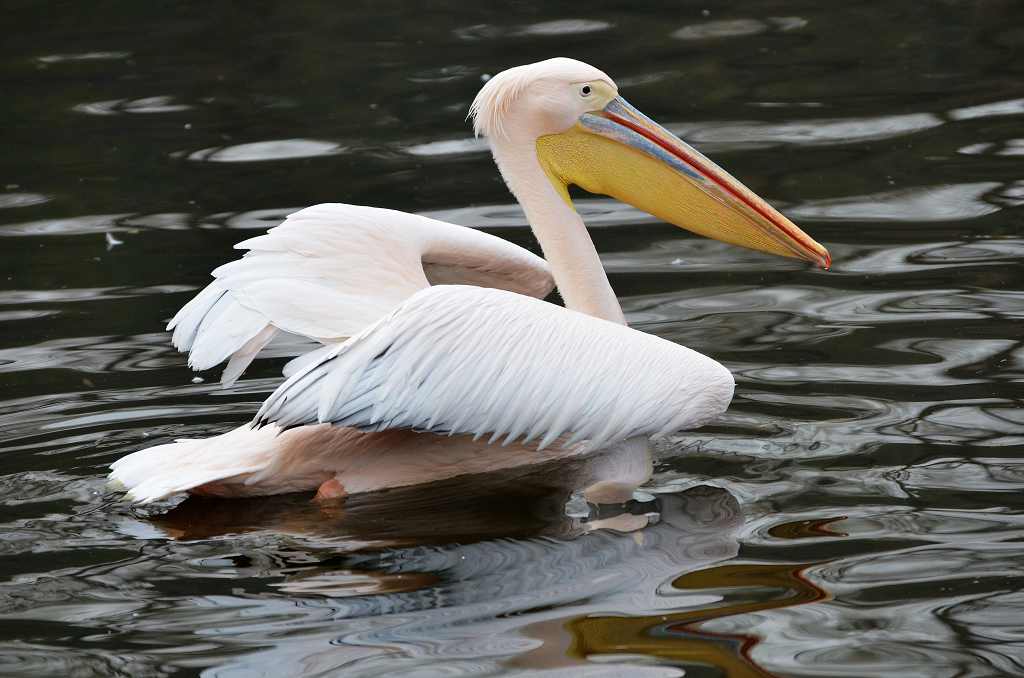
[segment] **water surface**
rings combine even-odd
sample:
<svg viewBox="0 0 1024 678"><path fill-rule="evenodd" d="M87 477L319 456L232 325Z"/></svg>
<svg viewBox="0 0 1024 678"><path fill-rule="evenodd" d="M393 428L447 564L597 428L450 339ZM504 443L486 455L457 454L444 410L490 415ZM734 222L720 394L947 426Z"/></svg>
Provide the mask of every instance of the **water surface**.
<svg viewBox="0 0 1024 678"><path fill-rule="evenodd" d="M0 59L4 145L0 173L0 671L9 676L588 675L989 677L1024 675L1024 454L1022 318L1024 311L1024 9L1015 1L842 3L765 0L741 3L594 3L559 10L547 4L396 3L5 3ZM321 509L298 497L242 502L186 501L133 510L104 490L105 465L126 453L178 437L215 435L246 421L276 382L283 358L260 361L245 381L224 391L209 373L197 384L161 328L233 251L231 246L308 204L337 200L415 211L483 229L537 251L526 224L463 116L482 79L505 67L560 54L591 61L615 77L627 99L705 151L830 248L836 266L831 273L702 240L600 197L579 202L632 325L714 356L737 375L737 395L729 414L709 427L676 436L663 450L646 499L629 508L640 531L594 530L562 510L563 492L544 481L572 471L546 468L520 478L484 479Z"/></svg>

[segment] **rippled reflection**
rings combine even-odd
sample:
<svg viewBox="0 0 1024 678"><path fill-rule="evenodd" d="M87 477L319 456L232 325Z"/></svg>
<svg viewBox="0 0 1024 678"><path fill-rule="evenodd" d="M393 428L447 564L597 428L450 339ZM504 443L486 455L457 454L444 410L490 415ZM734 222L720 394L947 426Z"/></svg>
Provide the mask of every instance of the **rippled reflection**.
<svg viewBox="0 0 1024 678"><path fill-rule="evenodd" d="M321 632L313 627L277 647L231 663L235 670L268 663L284 676L302 666L306 671L344 668L354 673L369 671L386 657L390 671L411 671L444 660L446 666L530 667L585 666L587 658L574 650L563 656L556 651L563 644L551 636L570 619L611 609L630 614L686 608L701 609L720 598L705 591L709 585L692 586L676 582L680 574L735 555L734 531L742 523L739 507L732 495L716 488L700 487L678 494L662 494L650 508L658 511L657 523L643 530L624 534L608 529L595 530L560 513L564 495L519 498L512 509L506 489L474 487L475 497L456 497L467 490L465 483L435 492L407 492L381 500L372 497L329 516L303 519L299 513L279 512L275 518L265 514L247 528L321 535L338 549L391 545L399 548L373 554L356 554L334 563L297 568L278 589L295 594L329 596L323 604L309 600L308 608L329 611L333 624ZM210 521L197 519L202 501L181 506L156 521L164 530L186 530L180 537L190 537L187 526ZM475 540L486 534L520 534L524 541L485 541L457 546L422 546L426 543ZM427 497L432 509L421 525L410 521L410 512ZM520 617L515 613L542 607L551 611ZM265 506L254 507L244 524L265 511ZM709 636L702 642L710 647L718 643ZM480 500L483 489L493 500Z"/></svg>
<svg viewBox="0 0 1024 678"><path fill-rule="evenodd" d="M10 192L6 193L0 193L0 209L6 209L32 206L47 202L51 199L45 195L26 193L17 193Z"/></svg>
<svg viewBox="0 0 1024 678"><path fill-rule="evenodd" d="M819 586L807 580L803 573L807 566L749 564L713 567L683 575L670 583L673 588L682 590L723 591L739 588L758 588L780 590L785 594L768 600L744 602L732 601L704 609L624 619L617 616L592 615L573 620L566 625L574 637L570 652L586 658L606 654L633 654L656 657L678 663L714 667L730 678L771 678L776 675L760 667L750 655L761 639L754 635L709 632L701 630L701 624L714 619L764 610L776 609L823 600L828 596Z"/></svg>
<svg viewBox="0 0 1024 678"><path fill-rule="evenodd" d="M115 115L123 113L171 113L189 110L192 107L186 104L174 103L173 97L167 96L155 96L136 99L125 99L93 102L78 104L73 107L74 111L91 115Z"/></svg>
<svg viewBox="0 0 1024 678"><path fill-rule="evenodd" d="M93 51L91 52L54 54L37 57L37 61L46 64L54 64L66 62L86 61L118 60L127 58L131 56L130 52L110 51Z"/></svg>
<svg viewBox="0 0 1024 678"><path fill-rule="evenodd" d="M505 36L512 37L522 37L535 36L540 37L595 33L612 29L612 24L603 21L588 19L578 18L576 19L559 19L515 26L502 26L491 24L479 24L456 29L455 34L458 39L467 41L492 40Z"/></svg>
<svg viewBox="0 0 1024 678"><path fill-rule="evenodd" d="M999 211L999 205L984 200L987 195L1002 186L995 182L978 182L955 186L924 187L891 191L865 196L850 197L795 206L790 212L800 218L809 219L840 219L864 221L906 221L911 222L964 220L983 216Z"/></svg>
<svg viewBox="0 0 1024 678"><path fill-rule="evenodd" d="M798 29L807 25L807 20L794 16L787 17L768 17L764 19L738 19L714 21L709 21L684 27L671 33L671 37L680 40L702 40L727 37L746 36L775 30L780 31L788 31Z"/></svg>
<svg viewBox="0 0 1024 678"><path fill-rule="evenodd" d="M285 139L279 140L255 142L209 148L183 154L190 160L208 162L249 162L283 160L334 155L344 152L345 148L337 143L310 139Z"/></svg>

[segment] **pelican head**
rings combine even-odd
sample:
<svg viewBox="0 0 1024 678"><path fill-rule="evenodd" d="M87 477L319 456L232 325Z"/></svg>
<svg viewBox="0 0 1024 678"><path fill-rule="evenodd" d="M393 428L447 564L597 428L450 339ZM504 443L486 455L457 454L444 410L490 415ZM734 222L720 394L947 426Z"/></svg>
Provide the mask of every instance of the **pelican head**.
<svg viewBox="0 0 1024 678"><path fill-rule="evenodd" d="M789 220L720 167L628 103L609 76L588 64L568 58L555 58L503 71L486 82L470 108L476 134L487 136L497 159L511 150L533 149L535 159L559 195L571 205L567 187L572 184L592 193L611 196L677 226L714 239L760 251L808 260L828 269L831 261L828 251ZM509 180L508 172L499 158L503 172Z"/></svg>

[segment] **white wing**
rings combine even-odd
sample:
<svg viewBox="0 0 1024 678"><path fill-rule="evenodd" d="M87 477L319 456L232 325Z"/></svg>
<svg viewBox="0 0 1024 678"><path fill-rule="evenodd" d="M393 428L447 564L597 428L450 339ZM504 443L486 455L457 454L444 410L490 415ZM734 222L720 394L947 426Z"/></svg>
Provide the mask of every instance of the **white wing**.
<svg viewBox="0 0 1024 678"><path fill-rule="evenodd" d="M176 349L190 352L189 363L196 370L208 369L230 358L222 380L226 384L234 381L279 329L327 343L350 337L383 317L411 295L433 284L456 282L494 287L543 298L554 286L545 260L511 243L480 231L398 211L342 204L322 204L297 212L267 233L235 245L236 249L250 250L241 258L213 271L215 280L182 308L169 324Z"/></svg>
<svg viewBox="0 0 1024 678"><path fill-rule="evenodd" d="M275 422L285 427L325 421L372 430L407 428L505 438L504 444L522 438L527 442L540 438L542 448L564 434L570 435L566 444L588 439L594 448L639 435L654 436L696 426L725 411L735 387L731 374L714 360L661 338L521 295L468 286L437 286L418 292L383 319L293 375L270 396L256 416L256 423Z"/></svg>

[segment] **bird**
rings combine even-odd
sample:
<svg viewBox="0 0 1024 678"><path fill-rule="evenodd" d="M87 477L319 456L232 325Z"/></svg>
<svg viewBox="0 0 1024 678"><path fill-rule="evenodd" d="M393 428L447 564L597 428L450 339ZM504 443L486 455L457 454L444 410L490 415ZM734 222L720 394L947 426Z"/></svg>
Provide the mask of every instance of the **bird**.
<svg viewBox="0 0 1024 678"><path fill-rule="evenodd" d="M347 496L601 452L607 461L585 482L584 497L597 503L625 501L651 475L650 447L662 437L709 422L727 409L734 392L734 377L720 363L691 349L629 327L585 225L570 196L569 186L617 199L683 229L724 242L829 268L832 261L826 248L716 164L627 102L607 73L578 60L558 57L505 70L486 81L468 109L475 135L485 137L503 180L522 208L544 257L482 231L400 211L337 203L315 205L292 214L279 226L235 246L246 254L212 271L213 279L169 322L173 344L197 371L226 363L221 382L232 385L275 336L293 333L322 345L285 365L284 380L264 402L252 422L212 438L184 439L135 452L112 463L109 479L131 501L145 504L179 493L233 497L316 490L317 500L344 500ZM544 299L556 288L565 306Z"/></svg>

